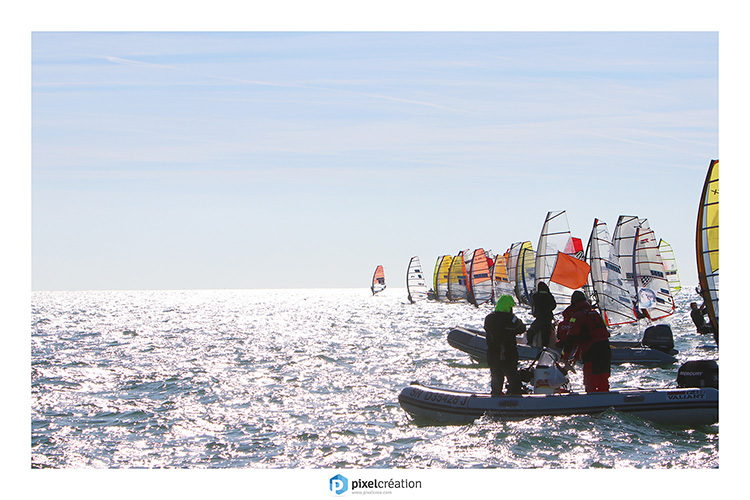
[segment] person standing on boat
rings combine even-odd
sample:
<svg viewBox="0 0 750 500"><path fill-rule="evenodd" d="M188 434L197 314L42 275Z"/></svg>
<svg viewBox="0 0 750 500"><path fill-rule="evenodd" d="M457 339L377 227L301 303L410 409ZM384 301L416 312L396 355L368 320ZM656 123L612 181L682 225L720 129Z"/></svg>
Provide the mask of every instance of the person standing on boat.
<svg viewBox="0 0 750 500"><path fill-rule="evenodd" d="M491 380L491 394L494 396L502 394L506 377L508 381L508 393L514 395L521 394L521 382L518 367L518 353L516 335L526 332L526 324L513 314L512 309L515 304L511 296L503 295L498 298L494 311L487 315L484 321L484 328L486 332L487 346L487 361L490 368Z"/></svg>
<svg viewBox="0 0 750 500"><path fill-rule="evenodd" d="M537 290L532 296L532 314L535 318L529 327L527 334L528 344L535 347L550 347L553 329L554 310L557 305L555 298L550 292L548 285L540 281L537 285Z"/></svg>
<svg viewBox="0 0 750 500"><path fill-rule="evenodd" d="M609 383L611 359L611 350L609 342L609 333L601 316L589 303L581 291L575 291L571 297L571 305L562 313L564 318L561 339L563 350L561 357L566 362L575 348L577 356L582 360L584 385L586 392L609 392Z"/></svg>

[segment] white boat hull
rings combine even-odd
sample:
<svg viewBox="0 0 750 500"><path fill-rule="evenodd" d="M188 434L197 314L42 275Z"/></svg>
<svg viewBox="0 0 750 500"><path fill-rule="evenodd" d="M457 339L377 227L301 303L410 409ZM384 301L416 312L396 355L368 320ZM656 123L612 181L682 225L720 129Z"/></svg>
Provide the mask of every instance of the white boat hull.
<svg viewBox="0 0 750 500"><path fill-rule="evenodd" d="M718 390L714 388L634 389L596 393L571 393L546 395L536 394L493 396L487 393L459 391L424 386L414 383L402 390L398 397L401 407L415 419L447 424L462 424L469 423L484 415L503 420L520 420L541 416L564 416L602 413L610 408L661 424L691 427L710 425L718 422Z"/></svg>

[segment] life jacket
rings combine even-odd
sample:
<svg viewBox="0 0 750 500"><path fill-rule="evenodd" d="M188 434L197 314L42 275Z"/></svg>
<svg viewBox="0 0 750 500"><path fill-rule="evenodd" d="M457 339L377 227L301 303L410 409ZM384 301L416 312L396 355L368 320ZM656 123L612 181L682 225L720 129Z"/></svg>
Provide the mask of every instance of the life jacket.
<svg viewBox="0 0 750 500"><path fill-rule="evenodd" d="M592 308L587 301L582 301L572 306L573 311L569 322L570 327L567 333L566 345L577 344L582 354L584 354L590 349L592 345L598 342L609 340L609 333L601 316L596 309Z"/></svg>
<svg viewBox="0 0 750 500"><path fill-rule="evenodd" d="M574 306L568 306L562 313L563 320L558 323L557 328L557 342L556 346L562 348L564 344L569 333L571 327L570 320L574 312Z"/></svg>

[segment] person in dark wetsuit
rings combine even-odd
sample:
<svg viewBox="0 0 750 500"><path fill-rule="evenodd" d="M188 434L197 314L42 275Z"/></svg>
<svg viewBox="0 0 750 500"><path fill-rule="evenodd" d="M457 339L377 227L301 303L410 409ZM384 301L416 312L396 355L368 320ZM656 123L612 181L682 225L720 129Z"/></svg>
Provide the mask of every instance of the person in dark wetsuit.
<svg viewBox="0 0 750 500"><path fill-rule="evenodd" d="M557 305L555 298L550 292L549 288L545 283L540 281L537 286L537 290L532 296L532 315L536 318L529 327L527 334L528 344L537 347L549 347L553 329L553 324L554 310Z"/></svg>
<svg viewBox="0 0 750 500"><path fill-rule="evenodd" d="M503 394L503 387L506 377L508 381L508 393L515 395L521 394L521 382L518 367L518 353L516 336L526 331L526 325L512 313L512 309L515 304L511 296L503 295L498 298L494 311L486 316L484 323L487 341L487 361L490 368L491 380L491 394L495 396Z"/></svg>
<svg viewBox="0 0 750 500"><path fill-rule="evenodd" d="M698 332L703 334L708 333L713 333L714 331L713 326L705 321L706 309L705 303L700 308L695 301L690 304L691 309L690 316L695 325Z"/></svg>
<svg viewBox="0 0 750 500"><path fill-rule="evenodd" d="M559 340L558 345L562 345L563 349L561 359L567 361L574 350L583 363L583 374L585 390L589 392L609 392L609 379L611 367L611 350L609 342L609 333L599 312L590 305L581 291L575 291L571 297L571 304L563 313L563 320L558 331Z"/></svg>

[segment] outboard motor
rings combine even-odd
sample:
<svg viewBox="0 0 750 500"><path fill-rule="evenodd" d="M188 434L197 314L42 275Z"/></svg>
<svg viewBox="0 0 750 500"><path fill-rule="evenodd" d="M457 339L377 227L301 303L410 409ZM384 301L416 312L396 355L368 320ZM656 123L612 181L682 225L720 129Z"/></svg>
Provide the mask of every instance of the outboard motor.
<svg viewBox="0 0 750 500"><path fill-rule="evenodd" d="M551 394L565 391L565 387L568 381L566 375L557 367L557 356L544 348L536 362L536 364L533 370L533 382L535 394Z"/></svg>
<svg viewBox="0 0 750 500"><path fill-rule="evenodd" d="M674 348L674 340L672 331L670 326L666 324L658 324L646 328L641 344L647 347L661 351L670 354L674 354L677 352Z"/></svg>
<svg viewBox="0 0 750 500"><path fill-rule="evenodd" d="M712 387L718 389L718 365L716 361L712 360L695 360L693 361L688 361L681 365L678 371L677 378L677 386L681 388L695 388Z"/></svg>

